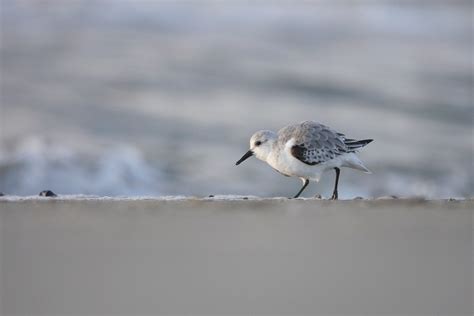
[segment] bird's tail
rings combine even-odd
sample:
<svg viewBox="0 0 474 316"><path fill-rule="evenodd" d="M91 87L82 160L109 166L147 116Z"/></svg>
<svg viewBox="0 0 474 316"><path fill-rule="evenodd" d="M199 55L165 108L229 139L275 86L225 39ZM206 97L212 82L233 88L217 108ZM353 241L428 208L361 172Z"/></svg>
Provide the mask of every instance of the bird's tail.
<svg viewBox="0 0 474 316"><path fill-rule="evenodd" d="M348 148L350 152L349 153L348 158L345 162L345 166L351 168L362 171L366 173L372 173L362 162L356 155L357 150L365 146L373 141L373 139L358 140L350 139L345 139L344 143Z"/></svg>
<svg viewBox="0 0 474 316"><path fill-rule="evenodd" d="M356 155L355 153L349 153L344 163L344 166L350 168L362 171L363 172L370 174L372 173L363 163Z"/></svg>

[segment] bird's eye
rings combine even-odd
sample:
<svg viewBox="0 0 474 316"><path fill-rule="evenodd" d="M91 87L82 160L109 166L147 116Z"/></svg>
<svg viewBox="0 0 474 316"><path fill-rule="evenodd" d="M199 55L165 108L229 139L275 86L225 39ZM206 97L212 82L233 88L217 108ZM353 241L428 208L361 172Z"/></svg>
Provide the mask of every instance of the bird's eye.
<svg viewBox="0 0 474 316"><path fill-rule="evenodd" d="M260 141L256 141L255 144L255 146L259 146L263 143Z"/></svg>

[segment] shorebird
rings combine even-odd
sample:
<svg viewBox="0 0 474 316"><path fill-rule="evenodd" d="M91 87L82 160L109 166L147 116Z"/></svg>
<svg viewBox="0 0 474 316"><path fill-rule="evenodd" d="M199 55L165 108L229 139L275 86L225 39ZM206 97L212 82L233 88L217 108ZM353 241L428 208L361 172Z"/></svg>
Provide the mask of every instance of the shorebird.
<svg viewBox="0 0 474 316"><path fill-rule="evenodd" d="M338 200L338 187L340 172L340 168L345 167L362 171L366 173L371 173L356 155L357 150L372 142L372 139L357 140L348 138L343 134L335 131L325 125L312 121L305 121L298 124L289 125L283 128L276 133L268 130L257 131L250 139L250 150L235 164L238 165L255 154L258 159L267 163L278 172L289 177L297 177L302 180L303 186L293 198L298 198L306 188L310 181L318 182L325 171L335 170L336 175L334 189L331 199Z"/></svg>

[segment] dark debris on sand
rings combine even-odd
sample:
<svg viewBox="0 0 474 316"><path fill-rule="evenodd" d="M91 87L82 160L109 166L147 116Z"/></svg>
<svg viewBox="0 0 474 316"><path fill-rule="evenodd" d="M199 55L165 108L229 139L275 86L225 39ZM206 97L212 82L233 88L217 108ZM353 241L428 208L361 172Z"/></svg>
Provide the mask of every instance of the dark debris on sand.
<svg viewBox="0 0 474 316"><path fill-rule="evenodd" d="M57 195L53 192L50 190L44 190L39 193L39 196L46 197L57 197Z"/></svg>

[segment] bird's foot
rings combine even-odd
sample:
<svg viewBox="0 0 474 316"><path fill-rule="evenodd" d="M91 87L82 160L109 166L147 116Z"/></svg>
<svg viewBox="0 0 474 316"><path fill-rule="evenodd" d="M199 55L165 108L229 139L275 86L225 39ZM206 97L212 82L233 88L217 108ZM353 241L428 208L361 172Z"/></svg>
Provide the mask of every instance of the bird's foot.
<svg viewBox="0 0 474 316"><path fill-rule="evenodd" d="M332 198L331 196L330 200L338 200L338 194L337 193L333 193Z"/></svg>

